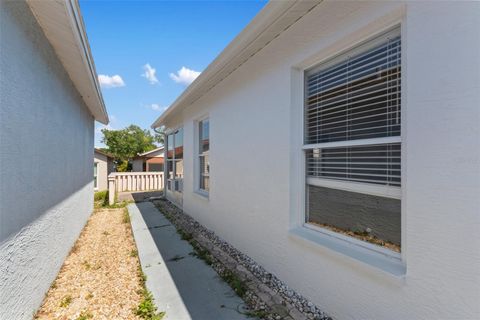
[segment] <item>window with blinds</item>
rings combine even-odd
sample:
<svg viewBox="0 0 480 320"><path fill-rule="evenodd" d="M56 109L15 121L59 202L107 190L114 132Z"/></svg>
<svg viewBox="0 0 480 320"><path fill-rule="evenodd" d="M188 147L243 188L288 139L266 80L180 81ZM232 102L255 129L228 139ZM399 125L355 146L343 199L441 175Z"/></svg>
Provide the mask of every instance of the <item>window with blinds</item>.
<svg viewBox="0 0 480 320"><path fill-rule="evenodd" d="M304 143L307 183L307 223L313 224L378 244L384 243L399 252L401 164L401 44L400 29L396 28L347 51L305 72ZM362 201L352 201L352 199L362 199Z"/></svg>

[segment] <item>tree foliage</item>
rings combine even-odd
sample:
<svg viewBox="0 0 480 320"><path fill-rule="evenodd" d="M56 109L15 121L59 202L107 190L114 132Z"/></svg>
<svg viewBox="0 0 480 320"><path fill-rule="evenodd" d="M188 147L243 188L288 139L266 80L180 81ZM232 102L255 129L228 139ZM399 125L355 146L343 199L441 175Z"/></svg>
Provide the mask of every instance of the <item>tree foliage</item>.
<svg viewBox="0 0 480 320"><path fill-rule="evenodd" d="M139 126L132 125L120 130L114 130L102 129L103 138L102 141L107 147L109 153L113 155L118 166L118 170L127 170L128 166L126 163L130 162L132 158L139 154L156 148L155 142L159 143L163 143L163 136L159 134L152 135L150 131L141 129Z"/></svg>

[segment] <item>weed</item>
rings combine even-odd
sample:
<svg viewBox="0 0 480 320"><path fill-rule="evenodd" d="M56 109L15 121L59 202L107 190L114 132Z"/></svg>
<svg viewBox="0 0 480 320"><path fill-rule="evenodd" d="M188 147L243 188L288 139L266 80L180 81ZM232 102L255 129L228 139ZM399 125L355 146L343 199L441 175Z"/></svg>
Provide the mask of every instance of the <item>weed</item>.
<svg viewBox="0 0 480 320"><path fill-rule="evenodd" d="M138 306L134 311L135 315L139 316L141 318L149 320L161 320L165 316L165 312L158 312L156 307L153 301L153 297L151 293L147 290L145 285L147 278L139 266L137 272L140 282L143 289L136 292L144 297Z"/></svg>
<svg viewBox="0 0 480 320"><path fill-rule="evenodd" d="M86 311L82 311L79 316L79 317L76 318L76 320L85 320L93 318L93 315L90 313Z"/></svg>
<svg viewBox="0 0 480 320"><path fill-rule="evenodd" d="M51 289L56 289L57 287L56 280L54 280L51 285L50 288Z"/></svg>
<svg viewBox="0 0 480 320"><path fill-rule="evenodd" d="M88 300L89 300L95 296L90 292L89 292L85 298Z"/></svg>
<svg viewBox="0 0 480 320"><path fill-rule="evenodd" d="M72 301L72 297L69 295L66 296L62 299L60 303L60 307L65 308L69 306Z"/></svg>
<svg viewBox="0 0 480 320"><path fill-rule="evenodd" d="M138 251L134 249L135 250L131 250L130 255L130 257L138 257Z"/></svg>
<svg viewBox="0 0 480 320"><path fill-rule="evenodd" d="M141 302L136 309L135 312L136 315L143 319L154 320L160 320L165 316L165 312L157 312L157 308L154 303L152 295L147 289L143 290L143 298Z"/></svg>
<svg viewBox="0 0 480 320"><path fill-rule="evenodd" d="M91 269L91 265L87 262L89 261L86 261L86 260L82 262L82 265L86 268L84 269L89 270Z"/></svg>
<svg viewBox="0 0 480 320"><path fill-rule="evenodd" d="M263 319L267 317L270 313L264 310L253 310L245 313L246 316L249 317Z"/></svg>
<svg viewBox="0 0 480 320"><path fill-rule="evenodd" d="M105 230L102 234L106 236L110 235L110 233L106 231Z"/></svg>
<svg viewBox="0 0 480 320"><path fill-rule="evenodd" d="M228 283L231 287L237 294L239 297L243 298L245 295L248 289L244 281L241 280L236 274L231 271L227 269L225 269L223 273L220 275L224 281Z"/></svg>
<svg viewBox="0 0 480 320"><path fill-rule="evenodd" d="M180 229L181 230L177 230L178 232L179 234L180 232L181 238L182 240L191 241L189 240L193 239L193 235L190 233L184 232L184 231Z"/></svg>
<svg viewBox="0 0 480 320"><path fill-rule="evenodd" d="M130 223L130 217L129 213L127 209L124 209L123 218L123 223Z"/></svg>

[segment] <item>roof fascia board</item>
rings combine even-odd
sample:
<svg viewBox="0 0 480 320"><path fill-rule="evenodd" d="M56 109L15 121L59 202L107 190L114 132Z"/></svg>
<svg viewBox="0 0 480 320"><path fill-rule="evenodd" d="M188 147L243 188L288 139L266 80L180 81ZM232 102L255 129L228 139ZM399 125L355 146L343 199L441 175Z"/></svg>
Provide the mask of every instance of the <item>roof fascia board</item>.
<svg viewBox="0 0 480 320"><path fill-rule="evenodd" d="M169 117L173 115L179 109L187 106L191 104L219 83L257 52L261 50L261 48L248 57L244 61L240 61L227 75L220 79L215 79L216 76L229 67L232 62L239 62L234 59L239 57L249 49L255 45L256 41L262 37L265 33L271 31L270 28L293 8L300 6L304 6L308 8L307 12L320 3L322 0L312 0L310 1L272 1L267 4L247 26L217 57L200 75L151 126L153 129L159 127L165 123ZM194 94L202 90L206 90L195 98ZM266 42L265 46L278 35L273 35L270 40ZM215 83L208 88L208 86L211 81ZM280 31L281 34L286 28ZM302 14L292 24L300 18Z"/></svg>

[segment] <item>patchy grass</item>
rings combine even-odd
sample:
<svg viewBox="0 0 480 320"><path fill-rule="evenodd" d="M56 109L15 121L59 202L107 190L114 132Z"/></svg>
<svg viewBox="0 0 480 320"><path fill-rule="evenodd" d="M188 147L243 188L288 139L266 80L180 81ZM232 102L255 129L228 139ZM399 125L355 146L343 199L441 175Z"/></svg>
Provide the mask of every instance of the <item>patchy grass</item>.
<svg viewBox="0 0 480 320"><path fill-rule="evenodd" d="M72 301L72 297L69 295L68 295L64 297L61 301L59 305L61 306L59 307L65 308L69 306Z"/></svg>
<svg viewBox="0 0 480 320"><path fill-rule="evenodd" d="M104 202L106 198L107 200L108 198L108 192L106 189L105 191L101 191L97 192L94 193L94 200L95 202L100 201Z"/></svg>
<svg viewBox="0 0 480 320"><path fill-rule="evenodd" d="M90 313L86 311L84 311L79 315L80 316L75 319L78 320L86 320L94 318L92 317L94 316Z"/></svg>
<svg viewBox="0 0 480 320"><path fill-rule="evenodd" d="M138 257L138 250L134 249L136 250L131 250L130 255L130 257Z"/></svg>

